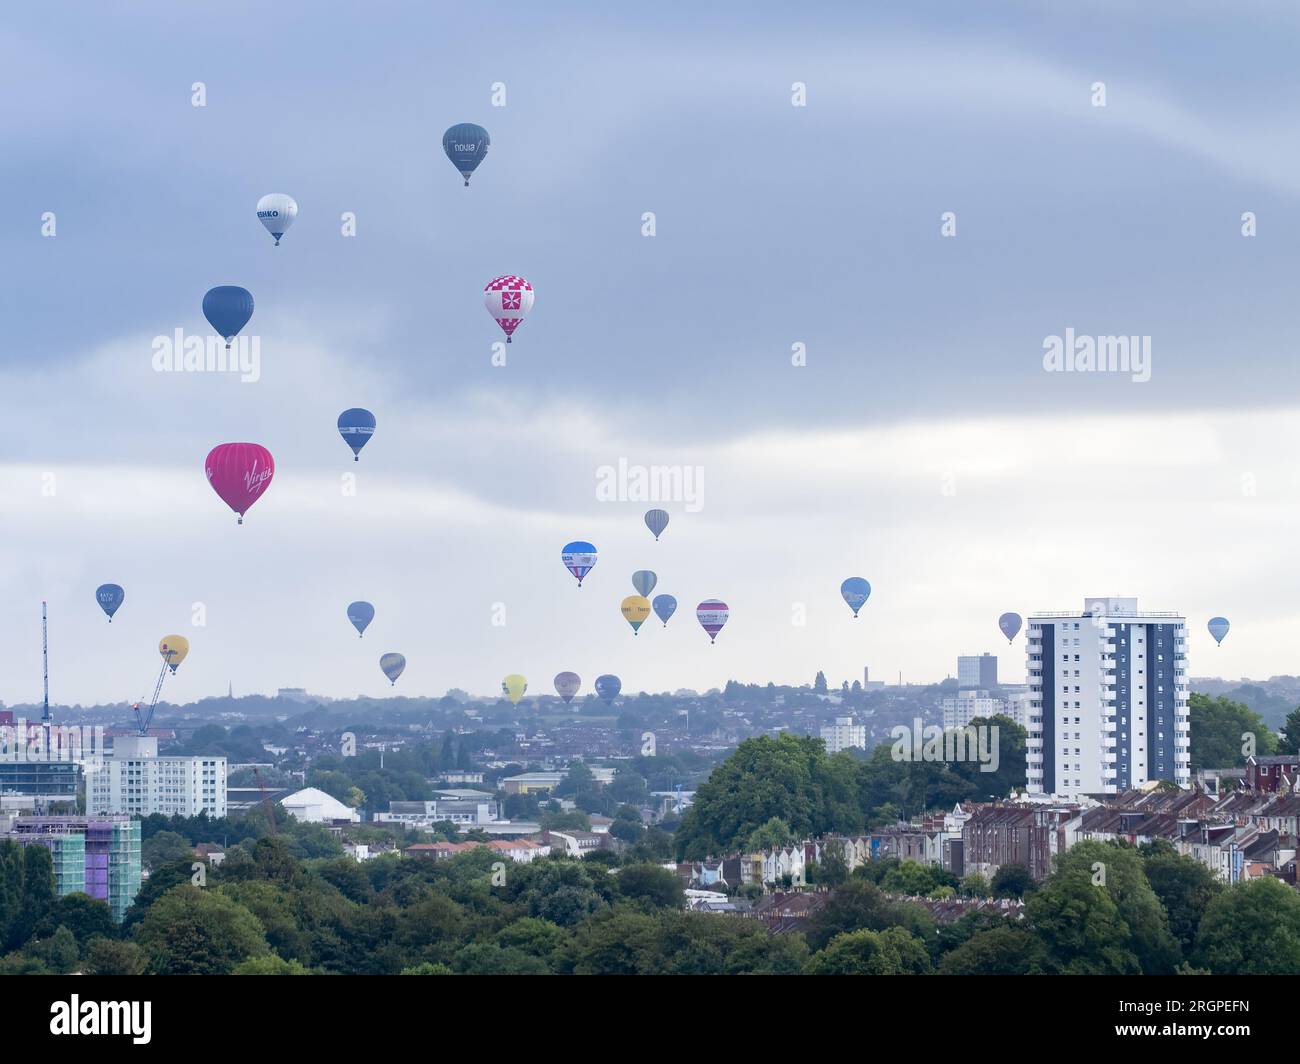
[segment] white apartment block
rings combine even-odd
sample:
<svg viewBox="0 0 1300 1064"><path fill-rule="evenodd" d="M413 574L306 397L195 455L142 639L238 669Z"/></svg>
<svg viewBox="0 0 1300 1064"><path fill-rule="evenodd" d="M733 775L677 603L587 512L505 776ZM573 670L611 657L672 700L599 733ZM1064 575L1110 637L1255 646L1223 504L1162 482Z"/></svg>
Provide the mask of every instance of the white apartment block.
<svg viewBox="0 0 1300 1064"><path fill-rule="evenodd" d="M211 817L224 817L227 813L227 759L219 756L159 757L156 737L120 736L114 739L114 753L87 771L87 813L91 816L120 813L144 817L156 813L189 817L205 812Z"/></svg>
<svg viewBox="0 0 1300 1064"><path fill-rule="evenodd" d="M1043 613L1027 618L1027 648L1030 696L1027 752L1029 793L1073 798L1082 794L1116 794L1153 780L1172 780L1182 787L1190 786L1190 770L1185 618L1173 613L1139 613L1135 598L1087 598L1082 613Z"/></svg>
<svg viewBox="0 0 1300 1064"><path fill-rule="evenodd" d="M820 736L825 744L827 753L832 754L851 748L866 749L866 726L854 724L853 717L837 717L834 725L820 728Z"/></svg>
<svg viewBox="0 0 1300 1064"><path fill-rule="evenodd" d="M982 690L961 690L954 696L948 696L943 699L943 726L945 730L967 727L974 718L989 718L997 714L1009 715L1006 704L1002 699L990 697L989 692Z"/></svg>

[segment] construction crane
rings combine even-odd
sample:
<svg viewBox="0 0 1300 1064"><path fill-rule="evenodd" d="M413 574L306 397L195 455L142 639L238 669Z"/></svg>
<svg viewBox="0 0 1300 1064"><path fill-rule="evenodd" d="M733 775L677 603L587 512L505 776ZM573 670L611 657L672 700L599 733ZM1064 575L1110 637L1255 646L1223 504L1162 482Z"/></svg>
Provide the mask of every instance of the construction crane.
<svg viewBox="0 0 1300 1064"><path fill-rule="evenodd" d="M134 704L133 708L137 722L139 736L146 736L150 725L153 718L163 682L170 664L169 654L164 661L156 682L152 697L146 710L142 712L142 701Z"/></svg>
<svg viewBox="0 0 1300 1064"><path fill-rule="evenodd" d="M257 767L253 765L253 773L259 789L261 797L261 804L265 807L270 825L271 831L271 836L277 834L277 826L273 806L269 799L268 792Z"/></svg>
<svg viewBox="0 0 1300 1064"><path fill-rule="evenodd" d="M47 622L47 602L42 600L42 641L43 663L43 679L44 701L42 721L48 724L51 719L49 705L48 678L48 645Z"/></svg>

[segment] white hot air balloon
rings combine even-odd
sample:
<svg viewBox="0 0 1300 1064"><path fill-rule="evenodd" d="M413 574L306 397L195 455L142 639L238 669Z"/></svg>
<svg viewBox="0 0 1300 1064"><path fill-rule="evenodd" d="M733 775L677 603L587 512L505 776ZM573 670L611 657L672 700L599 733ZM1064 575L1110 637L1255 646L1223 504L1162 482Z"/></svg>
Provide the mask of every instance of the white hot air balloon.
<svg viewBox="0 0 1300 1064"><path fill-rule="evenodd" d="M534 292L531 284L524 278L513 275L504 275L493 279L485 287L485 306L506 335L507 343L511 342L513 333L534 304Z"/></svg>
<svg viewBox="0 0 1300 1064"><path fill-rule="evenodd" d="M257 216L266 229L275 239L275 245L279 247L280 239L292 225L298 213L298 205L292 197L281 193L271 193L262 197L257 203Z"/></svg>

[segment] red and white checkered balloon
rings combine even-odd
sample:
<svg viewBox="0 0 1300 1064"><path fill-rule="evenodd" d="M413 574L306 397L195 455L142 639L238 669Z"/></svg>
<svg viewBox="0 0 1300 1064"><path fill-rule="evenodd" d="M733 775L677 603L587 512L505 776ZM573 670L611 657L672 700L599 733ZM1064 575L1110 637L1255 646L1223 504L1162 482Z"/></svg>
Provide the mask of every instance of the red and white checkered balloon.
<svg viewBox="0 0 1300 1064"><path fill-rule="evenodd" d="M534 292L530 283L522 277L511 275L504 275L491 280L485 288L485 306L501 328L510 342L513 333L533 306Z"/></svg>

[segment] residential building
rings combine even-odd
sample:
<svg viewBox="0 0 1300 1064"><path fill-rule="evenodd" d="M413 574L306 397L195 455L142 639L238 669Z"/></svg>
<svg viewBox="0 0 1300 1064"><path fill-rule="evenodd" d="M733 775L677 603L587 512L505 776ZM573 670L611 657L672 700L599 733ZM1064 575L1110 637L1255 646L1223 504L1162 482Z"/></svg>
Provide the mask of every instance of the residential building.
<svg viewBox="0 0 1300 1064"><path fill-rule="evenodd" d="M958 689L975 688L991 689L998 687L998 660L996 656L988 653L983 653L977 656L958 656Z"/></svg>
<svg viewBox="0 0 1300 1064"><path fill-rule="evenodd" d="M153 736L120 736L115 738L112 753L87 774L87 810L92 815L127 814L142 817L154 814L190 817L205 813L214 819L227 815L227 759L212 755L188 756L159 756L157 750L158 739Z"/></svg>
<svg viewBox="0 0 1300 1064"><path fill-rule="evenodd" d="M1136 598L1087 598L1082 612L1040 613L1027 618L1027 649L1030 697L1027 754L1028 793L1068 797L1118 793L1154 780L1170 780L1185 788L1190 785L1187 661L1184 617L1174 613L1139 613Z"/></svg>
<svg viewBox="0 0 1300 1064"><path fill-rule="evenodd" d="M865 749L867 744L866 726L854 723L853 717L836 717L834 725L820 728L820 736L826 746L826 752L832 754L852 748Z"/></svg>
<svg viewBox="0 0 1300 1064"><path fill-rule="evenodd" d="M53 858L57 893L63 895L80 892L107 902L116 922L120 922L137 895L141 885L141 845L139 820L124 815L98 817L46 816L0 817L0 838L8 838L22 845L41 845L50 850Z"/></svg>
<svg viewBox="0 0 1300 1064"><path fill-rule="evenodd" d="M972 689L959 691L956 695L946 696L943 700L943 729L948 730L967 727L974 718L989 718L998 714L1006 714L1007 710L1006 704L999 698L990 697L988 690Z"/></svg>

